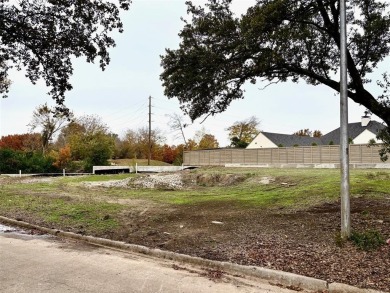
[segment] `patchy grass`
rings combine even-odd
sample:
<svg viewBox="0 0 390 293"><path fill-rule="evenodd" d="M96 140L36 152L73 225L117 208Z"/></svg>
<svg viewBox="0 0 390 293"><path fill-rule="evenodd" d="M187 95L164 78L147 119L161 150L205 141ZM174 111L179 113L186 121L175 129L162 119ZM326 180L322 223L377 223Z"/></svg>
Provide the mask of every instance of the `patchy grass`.
<svg viewBox="0 0 390 293"><path fill-rule="evenodd" d="M356 240L362 248L368 246L368 251L359 249L349 241L343 242L339 235L340 225L340 204L339 200L340 170L334 169L265 169L243 168L202 168L195 170L182 172L186 183L183 189L161 187L157 189L135 189L119 187L94 187L94 182L99 181L121 180L134 178L147 180L147 174L96 175L75 177L35 178L10 178L0 176L0 214L6 216L49 227L148 246L211 259L265 267L358 286L383 290L390 288L390 257L388 245L380 245L376 250L369 247L390 237L390 170L351 170L351 218L353 231L378 231L373 234L356 234Z"/></svg>
<svg viewBox="0 0 390 293"><path fill-rule="evenodd" d="M242 182L228 186L221 186L217 184L209 186L202 184L193 189L168 191L162 190L134 190L122 191L120 196L125 197L147 198L151 200L172 204L189 205L208 202L216 202L227 201L234 202L243 207L261 206L271 208L302 208L330 201L334 201L339 198L340 180L340 171L332 169L251 169L206 168L191 171L190 174L194 176L201 174L239 174L247 178ZM384 174L390 174L388 171L383 171L381 177L374 176L367 179L367 170L351 170L351 196L382 196L389 194L390 182L382 179ZM269 184L260 184L260 178L269 177L273 179Z"/></svg>
<svg viewBox="0 0 390 293"><path fill-rule="evenodd" d="M52 225L59 225L63 227L75 227L81 231L86 229L100 232L113 229L118 226L118 221L116 217L123 208L121 205L117 204L103 202L82 200L63 195L52 196L31 194L17 195L13 192L1 190L0 193L0 214L12 215L16 218L23 217L34 218Z"/></svg>
<svg viewBox="0 0 390 293"><path fill-rule="evenodd" d="M336 169L255 169L204 168L206 169L197 169L190 172L191 176L208 174L218 177L231 174L241 175L244 179L227 186L222 183L214 182L208 185L203 183L187 189L181 190L139 189L123 189L117 188L99 189L99 194L105 194L111 197L128 198L141 198L164 203L186 205L209 202L231 201L243 206L262 206L271 208L275 207L302 208L325 202L337 200L339 196L340 182L340 171ZM390 188L390 171L368 172L364 170L351 170L350 178L351 184L351 196L367 196L371 197L388 195ZM119 174L117 175L98 175L75 178L68 177L60 180L61 184L72 185L84 182L119 180L142 175L128 174ZM33 186L42 191L56 185L41 183ZM260 183L260 179L265 177L273 179L267 184Z"/></svg>
<svg viewBox="0 0 390 293"><path fill-rule="evenodd" d="M57 177L50 180L45 180L22 178L11 178L0 188L0 211L25 211L43 218L49 222L69 221L69 225L79 222L95 223L100 227L104 223L98 220L108 214L113 214L125 207L119 204L112 206L108 203L123 200L143 200L154 204L187 206L210 203L215 204L226 202L231 203L234 208L244 209L258 207L274 209L300 210L324 203L337 201L339 197L340 171L336 169L286 169L222 168L213 167L197 169L187 172L185 177L203 179L181 190L106 188L91 188L84 186L82 182L89 182L119 180L143 176L138 174L96 175L73 177ZM351 197L382 197L390 195L390 171L351 170ZM233 174L236 181L228 184L224 180ZM270 179L268 184L261 183L264 178Z"/></svg>

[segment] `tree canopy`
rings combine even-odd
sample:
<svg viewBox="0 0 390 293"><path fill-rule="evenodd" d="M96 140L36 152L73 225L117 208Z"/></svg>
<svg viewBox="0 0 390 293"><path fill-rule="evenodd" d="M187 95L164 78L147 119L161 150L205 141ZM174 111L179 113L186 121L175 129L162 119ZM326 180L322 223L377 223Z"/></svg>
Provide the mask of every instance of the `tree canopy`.
<svg viewBox="0 0 390 293"><path fill-rule="evenodd" d="M108 49L115 46L115 42L110 35L114 29L122 32L123 26L119 16L120 9L128 10L131 0L117 0L116 4L111 1L97 0L85 1L63 0L21 0L17 1L3 0L1 6L2 19L0 23L0 92L5 97L11 83L8 79L9 68L15 67L19 70L25 67L27 76L33 84L42 77L51 89L49 93L56 101L60 110L67 111L64 106L65 92L72 89L69 79L73 72L72 57L85 57L87 62L94 62L97 58L103 71L110 60Z"/></svg>
<svg viewBox="0 0 390 293"><path fill-rule="evenodd" d="M226 129L229 131L228 135L231 142L231 146L235 147L244 148L249 145L249 143L260 133L259 127L260 121L254 116L247 118L249 119L234 122L233 124Z"/></svg>
<svg viewBox="0 0 390 293"><path fill-rule="evenodd" d="M16 134L4 136L3 135L0 139L0 149L9 149L19 151L29 152L40 151L42 150L42 137L40 133L27 133L25 134Z"/></svg>
<svg viewBox="0 0 390 293"><path fill-rule="evenodd" d="M67 125L67 124L73 117L73 113L69 112L67 116L62 113L56 113L56 111L50 107L45 103L44 105L40 105L34 110L33 115L31 121L28 125L31 132L37 129L41 129L42 150L44 154L48 147L50 142L53 138L54 135Z"/></svg>
<svg viewBox="0 0 390 293"><path fill-rule="evenodd" d="M180 101L182 110L193 120L205 115L213 115L225 111L231 102L244 97L242 86L248 81L254 83L260 80L271 83L303 80L312 85L324 84L339 93L340 85L337 75L340 57L339 51L340 41L339 0L259 0L240 17L235 17L230 8L231 0L209 0L205 7L195 6L188 0L188 14L193 18L189 21L184 20L184 27L179 34L181 41L178 49L167 49L161 61L163 71L161 75L166 95L170 98L176 98ZM380 0L349 0L347 5L348 37L347 57L349 78L348 95L352 100L364 106L390 125L390 89L387 76L384 72L383 81L378 81L379 87L383 89L383 94L375 97L368 89L367 84L376 84L368 76L390 53L390 4Z"/></svg>
<svg viewBox="0 0 390 293"><path fill-rule="evenodd" d="M312 131L308 129L301 129L293 133L293 135L302 136L317 137L317 138L322 136L323 135L321 131L320 130L316 130Z"/></svg>
<svg viewBox="0 0 390 293"><path fill-rule="evenodd" d="M65 147L69 146L70 148L71 156L76 160L83 160L85 170L91 171L94 165L107 165L114 152L115 144L114 135L109 130L107 126L99 116L91 115L86 115L75 119L63 129L60 139L65 142Z"/></svg>
<svg viewBox="0 0 390 293"><path fill-rule="evenodd" d="M205 133L200 140L198 144L198 149L212 149L217 148L219 147L219 143L215 137L215 136L211 134Z"/></svg>

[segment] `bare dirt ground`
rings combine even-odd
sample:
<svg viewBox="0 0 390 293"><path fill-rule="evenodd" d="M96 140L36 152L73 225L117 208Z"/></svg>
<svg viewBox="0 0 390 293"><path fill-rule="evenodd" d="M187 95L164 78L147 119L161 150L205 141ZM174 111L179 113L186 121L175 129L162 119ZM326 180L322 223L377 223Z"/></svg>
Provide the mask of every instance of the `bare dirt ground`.
<svg viewBox="0 0 390 293"><path fill-rule="evenodd" d="M208 203L170 211L146 210L143 215L126 214L127 223L120 229L105 237L215 260L229 261L241 264L260 266L304 275L334 282L341 282L364 288L372 288L390 291L390 246L383 246L377 250L367 252L358 249L351 243L346 243L341 247L337 247L335 239L340 227L339 203L330 204L295 213L276 212L272 213L256 210L247 210L243 213L237 212L226 213L232 204L226 203L212 205ZM352 226L358 230L375 229L384 233L390 231L390 201L375 201L362 198L352 200Z"/></svg>
<svg viewBox="0 0 390 293"><path fill-rule="evenodd" d="M318 206L298 212L279 210L249 209L231 208L237 203L225 202L198 204L175 209L169 208L147 208L140 212L125 214L126 224L113 234L104 236L119 240L211 259L265 267L304 275L334 282L341 282L364 288L371 288L390 291L390 246L383 246L377 250L367 252L360 250L348 241L340 248L335 242L340 229L340 203L336 202ZM361 197L351 199L351 216L354 229L360 231L374 230L381 231L382 235L390 235L390 198L382 199L370 199ZM239 183L243 179L238 176L223 179L222 185ZM205 178L203 184L214 184L209 179ZM262 178L264 185L273 178Z"/></svg>
<svg viewBox="0 0 390 293"><path fill-rule="evenodd" d="M390 292L390 245L383 245L378 250L366 251L360 250L349 241L339 246L336 241L340 226L340 202L324 204L300 211L253 208L231 208L238 203L224 201L193 204L187 206L155 205L140 201L136 208L129 209L121 215L122 225L117 229L97 236L148 246L211 259L264 267L295 273L325 280L344 283L364 288L370 288ZM390 236L390 198L377 198L353 197L351 201L351 215L353 228L358 231L377 230L383 235ZM92 183L91 188L101 187L108 183ZM234 184L235 180L239 182L242 178L230 179L229 184Z"/></svg>

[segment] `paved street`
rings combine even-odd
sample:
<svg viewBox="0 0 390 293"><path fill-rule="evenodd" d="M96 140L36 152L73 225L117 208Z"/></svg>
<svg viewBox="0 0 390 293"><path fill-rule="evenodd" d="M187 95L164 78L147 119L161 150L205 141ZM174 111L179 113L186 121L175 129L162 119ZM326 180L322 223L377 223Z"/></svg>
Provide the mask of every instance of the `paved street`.
<svg viewBox="0 0 390 293"><path fill-rule="evenodd" d="M13 292L57 292L133 292L212 292L231 293L239 292L284 293L297 292L242 278L227 276L210 278L206 271L197 269L167 261L153 258L142 255L111 250L111 249L100 248L71 240L63 240L49 236L34 236L10 232L5 233L0 230L0 291L4 293Z"/></svg>

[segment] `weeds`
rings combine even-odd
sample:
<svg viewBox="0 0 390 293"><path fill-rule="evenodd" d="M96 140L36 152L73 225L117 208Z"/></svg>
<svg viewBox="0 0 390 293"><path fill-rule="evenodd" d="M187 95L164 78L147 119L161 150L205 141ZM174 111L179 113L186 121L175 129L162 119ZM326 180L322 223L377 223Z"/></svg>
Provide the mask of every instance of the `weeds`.
<svg viewBox="0 0 390 293"><path fill-rule="evenodd" d="M390 178L390 174L386 172L382 171L378 171L380 172L370 172L366 174L366 178L372 180L389 180Z"/></svg>
<svg viewBox="0 0 390 293"><path fill-rule="evenodd" d="M356 232L356 231L352 232L350 237L349 238L350 241L360 249L363 250L367 251L374 250L385 244L385 241L383 237L380 233L380 232L372 230L367 230L369 231L360 232Z"/></svg>
<svg viewBox="0 0 390 293"><path fill-rule="evenodd" d="M337 232L334 237L335 242L336 246L341 248L349 241L353 243L357 247L362 250L367 251L375 250L386 243L380 232L371 230L366 231L362 232L353 231L350 237L346 238L342 237L340 232Z"/></svg>
<svg viewBox="0 0 390 293"><path fill-rule="evenodd" d="M340 232L337 232L335 235L334 239L335 241L336 246L341 248L344 247L345 244L347 240L346 239L342 237Z"/></svg>

